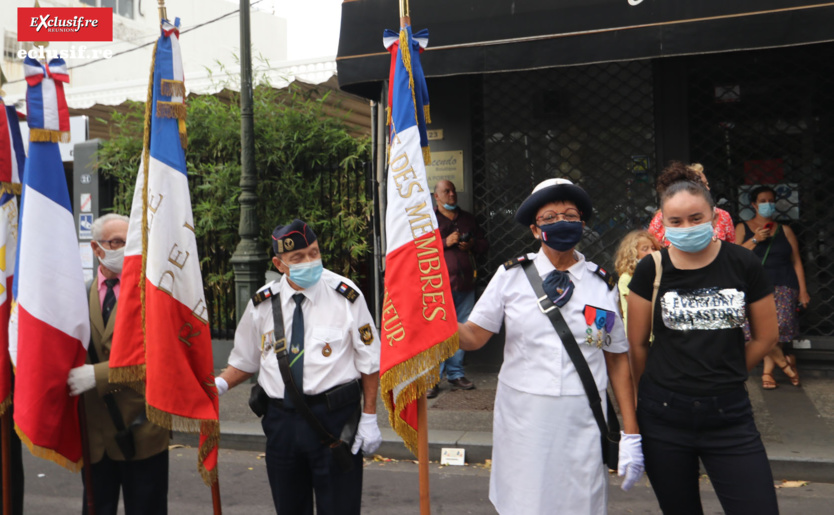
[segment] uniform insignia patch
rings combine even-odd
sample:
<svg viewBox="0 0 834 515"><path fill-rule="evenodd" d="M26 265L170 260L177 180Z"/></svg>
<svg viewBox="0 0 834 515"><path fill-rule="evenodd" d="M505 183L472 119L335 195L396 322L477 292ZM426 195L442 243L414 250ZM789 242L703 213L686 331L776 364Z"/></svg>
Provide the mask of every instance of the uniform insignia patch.
<svg viewBox="0 0 834 515"><path fill-rule="evenodd" d="M365 345L370 345L373 341L373 333L371 329L370 324L366 324L359 329L360 338Z"/></svg>
<svg viewBox="0 0 834 515"><path fill-rule="evenodd" d="M528 256L524 255L509 260L504 263L503 265L506 270L507 270L524 262L527 261L527 257Z"/></svg>
<svg viewBox="0 0 834 515"><path fill-rule="evenodd" d="M597 269L593 272L597 275L607 284L609 290L613 290L617 283L617 281L613 274L610 274L601 267L597 265Z"/></svg>
<svg viewBox="0 0 834 515"><path fill-rule="evenodd" d="M343 296L351 302L354 302L359 296L358 292L346 283L341 281L338 286L335 288L337 292Z"/></svg>
<svg viewBox="0 0 834 515"><path fill-rule="evenodd" d="M271 289L267 288L267 289L259 292L255 294L252 298L253 305L256 306L273 296Z"/></svg>

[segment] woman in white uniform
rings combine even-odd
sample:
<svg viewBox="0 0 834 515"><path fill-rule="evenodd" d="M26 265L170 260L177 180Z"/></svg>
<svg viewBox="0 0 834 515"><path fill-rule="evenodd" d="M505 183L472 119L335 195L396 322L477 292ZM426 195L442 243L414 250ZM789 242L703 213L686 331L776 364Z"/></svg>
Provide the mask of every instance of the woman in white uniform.
<svg viewBox="0 0 834 515"><path fill-rule="evenodd" d="M548 316L538 308L536 295L520 263L531 260L551 301L557 306L576 339L603 400L610 379L624 422L619 457L619 475L625 475L623 489L628 489L643 475L642 452L635 412L635 400L627 352L628 347L619 313L617 287L608 284L606 272L573 249L581 238L585 223L592 215L592 204L586 192L566 179L549 179L539 184L519 208L515 220L530 229L534 238L544 243L538 253L513 260L499 268L465 324L459 324L461 349L478 350L505 324L506 339L495 404L490 499L500 514L606 514L608 473L602 460L601 435L581 380Z"/></svg>

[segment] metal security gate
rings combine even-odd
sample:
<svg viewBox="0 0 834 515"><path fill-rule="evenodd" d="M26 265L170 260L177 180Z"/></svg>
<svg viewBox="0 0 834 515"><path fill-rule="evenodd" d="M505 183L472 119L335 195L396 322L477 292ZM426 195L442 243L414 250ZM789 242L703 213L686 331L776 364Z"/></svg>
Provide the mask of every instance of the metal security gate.
<svg viewBox="0 0 834 515"><path fill-rule="evenodd" d="M834 325L831 306L834 301L834 264L829 256L834 235L834 151L834 44L819 44L798 47L688 58L689 135L692 160L703 162L715 197L737 222L754 216L746 194L755 185L768 184L777 191L777 220L790 225L797 234L811 300L809 310L801 316L801 329L804 335L814 337L831 335Z"/></svg>
<svg viewBox="0 0 834 515"><path fill-rule="evenodd" d="M632 228L647 224L654 212L654 164L655 156L652 67L649 60L565 68L557 68L524 72L484 75L473 81L473 163L474 209L491 242L488 258L479 263L480 286L484 286L501 262L538 247L529 230L514 222L513 217L517 208L539 182L551 177L566 177L585 188L594 202L594 213L579 248L588 259L610 268L620 239Z"/></svg>

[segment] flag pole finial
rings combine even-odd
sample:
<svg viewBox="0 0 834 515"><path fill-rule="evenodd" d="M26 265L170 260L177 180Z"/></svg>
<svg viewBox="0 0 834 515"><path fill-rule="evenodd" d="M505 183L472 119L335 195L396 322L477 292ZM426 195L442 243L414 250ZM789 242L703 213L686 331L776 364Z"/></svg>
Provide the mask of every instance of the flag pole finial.
<svg viewBox="0 0 834 515"><path fill-rule="evenodd" d="M164 0L158 0L158 8L160 20L167 19L167 13Z"/></svg>
<svg viewBox="0 0 834 515"><path fill-rule="evenodd" d="M401 24L401 27L404 27L410 24L410 15L409 0L399 0L399 8Z"/></svg>

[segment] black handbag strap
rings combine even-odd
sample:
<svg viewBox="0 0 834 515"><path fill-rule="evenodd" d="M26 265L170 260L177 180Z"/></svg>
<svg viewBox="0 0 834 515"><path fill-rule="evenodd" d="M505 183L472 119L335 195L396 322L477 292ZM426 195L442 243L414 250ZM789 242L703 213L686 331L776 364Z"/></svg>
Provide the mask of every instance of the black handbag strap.
<svg viewBox="0 0 834 515"><path fill-rule="evenodd" d="M102 396L102 398L105 404L111 419L118 432L123 432L126 428L122 415L116 403L113 395L108 393ZM94 343L90 340L89 347L89 354L91 362L94 365L100 362Z"/></svg>
<svg viewBox="0 0 834 515"><path fill-rule="evenodd" d="M291 398L295 409L308 423L314 429L322 443L333 448L340 443L340 439L328 432L308 406L302 393L298 390L291 373L287 347L281 302L279 293L272 296L273 331L275 342L274 349L285 389Z"/></svg>
<svg viewBox="0 0 834 515"><path fill-rule="evenodd" d="M602 409L601 399L592 373L581 351L571 330L565 321L559 309L549 298L543 288L543 283L532 261L526 261L521 264L537 297L537 304L541 312L547 315L557 333L579 376L585 390L589 403L602 436L604 439L610 432L619 434L620 427L610 399L608 399L608 421L607 425Z"/></svg>

